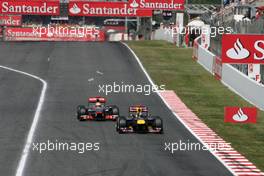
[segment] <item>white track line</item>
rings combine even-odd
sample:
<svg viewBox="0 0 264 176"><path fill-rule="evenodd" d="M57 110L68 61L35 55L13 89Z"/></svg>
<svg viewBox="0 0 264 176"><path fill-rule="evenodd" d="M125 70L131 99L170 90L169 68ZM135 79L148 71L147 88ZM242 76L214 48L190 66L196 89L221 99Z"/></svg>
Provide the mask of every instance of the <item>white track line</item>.
<svg viewBox="0 0 264 176"><path fill-rule="evenodd" d="M95 72L98 74L103 75L105 73L98 71Z"/></svg>
<svg viewBox="0 0 264 176"><path fill-rule="evenodd" d="M171 111L174 115L184 126L192 135L198 139L198 141L200 141L204 146L205 144L191 129L187 126L188 125L184 123L183 120L180 119L176 113L172 111L172 109L168 103L166 101L161 95L158 91L157 93L158 95L164 103ZM130 51L133 55L136 60L144 73L151 84L153 87L154 85L154 83L149 75L142 64L140 60L135 53L127 44L122 42L122 44L126 46ZM211 151L209 150L210 153L220 162L234 175L238 175L234 173L229 166L224 163L220 158Z"/></svg>
<svg viewBox="0 0 264 176"><path fill-rule="evenodd" d="M90 78L89 77L88 82L90 82L94 81L94 78Z"/></svg>
<svg viewBox="0 0 264 176"><path fill-rule="evenodd" d="M27 137L23 151L19 161L19 163L16 170L16 176L22 176L26 163L30 148L31 144L33 140L34 135L39 119L45 97L46 92L47 88L47 82L42 79L39 77L22 71L3 66L0 65L0 69L1 68L11 71L21 74L25 75L32 78L40 81L43 85L37 108L35 112L35 113L32 124L31 125L30 130Z"/></svg>

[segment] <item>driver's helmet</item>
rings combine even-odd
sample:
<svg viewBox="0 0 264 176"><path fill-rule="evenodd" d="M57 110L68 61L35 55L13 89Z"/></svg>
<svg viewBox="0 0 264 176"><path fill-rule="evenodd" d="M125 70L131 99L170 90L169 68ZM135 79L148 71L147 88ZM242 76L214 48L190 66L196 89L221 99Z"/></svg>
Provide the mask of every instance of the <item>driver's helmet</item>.
<svg viewBox="0 0 264 176"><path fill-rule="evenodd" d="M137 117L141 117L142 113L142 108L140 107L138 107L136 111L136 115Z"/></svg>
<svg viewBox="0 0 264 176"><path fill-rule="evenodd" d="M101 107L101 103L100 102L96 102L95 105L97 107Z"/></svg>

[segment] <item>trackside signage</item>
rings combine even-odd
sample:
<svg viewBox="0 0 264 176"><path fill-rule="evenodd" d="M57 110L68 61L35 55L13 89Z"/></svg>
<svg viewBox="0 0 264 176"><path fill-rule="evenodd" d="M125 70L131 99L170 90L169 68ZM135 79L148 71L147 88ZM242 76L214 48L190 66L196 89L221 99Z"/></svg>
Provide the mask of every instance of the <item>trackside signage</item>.
<svg viewBox="0 0 264 176"><path fill-rule="evenodd" d="M224 34L222 38L222 62L225 63L249 63L254 64L252 63L259 64L264 64L264 35L254 35L234 34Z"/></svg>
<svg viewBox="0 0 264 176"><path fill-rule="evenodd" d="M0 26L21 26L22 16L20 15L0 15Z"/></svg>
<svg viewBox="0 0 264 176"><path fill-rule="evenodd" d="M236 107L225 107L225 117L224 122L235 123L256 123L257 121L257 108L253 107L242 107L244 108Z"/></svg>
<svg viewBox="0 0 264 176"><path fill-rule="evenodd" d="M221 57L215 56L213 67L213 72L215 76L216 79L221 80L222 76L222 61Z"/></svg>
<svg viewBox="0 0 264 176"><path fill-rule="evenodd" d="M131 7L142 9L162 10L184 10L184 0L129 0L129 3Z"/></svg>
<svg viewBox="0 0 264 176"><path fill-rule="evenodd" d="M49 0L45 0L47 1L42 0L36 1L38 0L0 0L0 14L15 14L34 15L59 15L60 13L60 4L59 0L53 0L55 1Z"/></svg>
<svg viewBox="0 0 264 176"><path fill-rule="evenodd" d="M0 28L0 38L4 37L3 36L3 30L4 29Z"/></svg>
<svg viewBox="0 0 264 176"><path fill-rule="evenodd" d="M18 27L15 28L9 27L5 29L4 36L4 40L7 41L104 41L105 37L104 32L95 28L88 29L81 31L74 30L70 28L61 28L49 27L51 28L45 27L38 28L30 27L26 28Z"/></svg>
<svg viewBox="0 0 264 176"><path fill-rule="evenodd" d="M130 6L129 3L121 2L96 2L74 1L70 1L69 4L69 15L72 16L106 16L127 17L151 17L152 15L152 10L143 10L136 8Z"/></svg>

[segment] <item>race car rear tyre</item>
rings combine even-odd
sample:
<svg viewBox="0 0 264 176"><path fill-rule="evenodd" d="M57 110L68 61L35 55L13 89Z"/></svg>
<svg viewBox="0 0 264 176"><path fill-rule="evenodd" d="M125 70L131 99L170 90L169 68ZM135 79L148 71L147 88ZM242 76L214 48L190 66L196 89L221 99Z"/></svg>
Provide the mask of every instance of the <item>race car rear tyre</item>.
<svg viewBox="0 0 264 176"><path fill-rule="evenodd" d="M116 130L118 133L119 129L118 124L116 124L115 128L116 126Z"/></svg>
<svg viewBox="0 0 264 176"><path fill-rule="evenodd" d="M85 121L81 118L82 115L86 115L86 110L85 106L81 105L77 107L77 119L81 121Z"/></svg>
<svg viewBox="0 0 264 176"><path fill-rule="evenodd" d="M120 134L125 133L120 129L122 128L126 128L126 121L124 117L122 118L123 117L119 118L118 117L117 128L117 129Z"/></svg>
<svg viewBox="0 0 264 176"><path fill-rule="evenodd" d="M77 119L80 121L86 121L82 118L81 117L81 116L78 115Z"/></svg>
<svg viewBox="0 0 264 176"><path fill-rule="evenodd" d="M112 115L119 115L119 108L116 106L112 106Z"/></svg>
<svg viewBox="0 0 264 176"><path fill-rule="evenodd" d="M162 131L158 132L162 134L163 132L163 122L161 118L160 117L156 117L154 123L154 127L156 128L160 128L161 130Z"/></svg>

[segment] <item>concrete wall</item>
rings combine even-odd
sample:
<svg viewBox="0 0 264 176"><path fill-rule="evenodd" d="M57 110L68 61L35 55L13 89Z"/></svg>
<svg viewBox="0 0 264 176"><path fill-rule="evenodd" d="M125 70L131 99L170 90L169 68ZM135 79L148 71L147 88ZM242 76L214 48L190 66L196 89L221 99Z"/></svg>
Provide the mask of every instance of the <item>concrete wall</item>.
<svg viewBox="0 0 264 176"><path fill-rule="evenodd" d="M213 74L213 70L215 55L210 52L199 45L198 48L198 57L197 59L198 63L199 63L208 71Z"/></svg>
<svg viewBox="0 0 264 176"><path fill-rule="evenodd" d="M156 40L164 40L170 42L170 43L174 43L172 32L172 29L167 29L159 28L161 29L156 30L153 35L153 38L151 39Z"/></svg>
<svg viewBox="0 0 264 176"><path fill-rule="evenodd" d="M251 103L255 105L259 108L263 110L264 110L264 85L262 85L253 80L249 79L247 76L240 72L229 64L224 64L222 68L222 82L232 90Z"/></svg>

